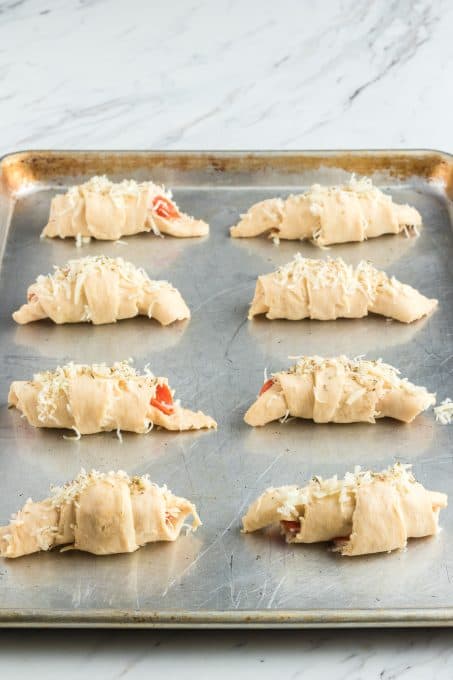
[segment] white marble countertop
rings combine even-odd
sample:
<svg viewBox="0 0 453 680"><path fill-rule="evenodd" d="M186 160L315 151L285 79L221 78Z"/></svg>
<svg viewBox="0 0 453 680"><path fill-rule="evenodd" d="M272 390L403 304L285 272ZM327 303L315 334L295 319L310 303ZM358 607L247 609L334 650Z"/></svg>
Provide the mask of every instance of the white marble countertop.
<svg viewBox="0 0 453 680"><path fill-rule="evenodd" d="M0 0L0 153L33 148L253 149L378 148L434 148L453 152L451 129L453 42L451 36L453 5L449 0L331 0L317 3L306 0L166 0ZM379 678L383 680L398 678L440 679L453 677L452 633L448 630L376 631L181 632L167 631L17 631L1 632L0 643L2 677L61 679L71 680L89 672L100 680L183 674L187 678L259 677L266 678Z"/></svg>
<svg viewBox="0 0 453 680"><path fill-rule="evenodd" d="M363 629L328 631L182 631L2 631L0 638L1 677L14 679L77 680L86 677L102 680L138 680L144 678L183 678L187 680L247 679L274 680L451 680L453 672L453 633L449 630L372 631Z"/></svg>
<svg viewBox="0 0 453 680"><path fill-rule="evenodd" d="M25 148L257 148L424 147L451 150L451 125L453 45L451 38L453 6L450 0L331 0L317 3L306 0L172 0L127 0L1 0L0 5L0 86L1 128L0 153Z"/></svg>

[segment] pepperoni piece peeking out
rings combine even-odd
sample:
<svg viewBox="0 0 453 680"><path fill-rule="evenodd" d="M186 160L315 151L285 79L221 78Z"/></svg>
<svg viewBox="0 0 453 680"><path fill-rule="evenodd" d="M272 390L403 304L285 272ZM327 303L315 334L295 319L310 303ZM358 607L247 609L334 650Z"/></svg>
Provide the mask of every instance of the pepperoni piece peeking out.
<svg viewBox="0 0 453 680"><path fill-rule="evenodd" d="M152 206L157 215L165 219L175 219L181 216L174 203L172 203L167 197L160 195L156 195L152 201Z"/></svg>
<svg viewBox="0 0 453 680"><path fill-rule="evenodd" d="M268 379L263 385L260 390L259 395L260 396L263 394L272 387L273 383L273 379Z"/></svg>
<svg viewBox="0 0 453 680"><path fill-rule="evenodd" d="M176 524L177 520L177 518L173 515L167 511L166 513L165 511L165 522L171 526L173 526Z"/></svg>
<svg viewBox="0 0 453 680"><path fill-rule="evenodd" d="M161 384L156 386L156 391L155 396L151 399L150 404L156 408L157 408L167 415L170 415L174 412L173 399L171 392L167 384Z"/></svg>
<svg viewBox="0 0 453 680"><path fill-rule="evenodd" d="M281 524L285 531L289 532L290 533L297 534L300 530L300 521L287 521L283 520L282 519Z"/></svg>

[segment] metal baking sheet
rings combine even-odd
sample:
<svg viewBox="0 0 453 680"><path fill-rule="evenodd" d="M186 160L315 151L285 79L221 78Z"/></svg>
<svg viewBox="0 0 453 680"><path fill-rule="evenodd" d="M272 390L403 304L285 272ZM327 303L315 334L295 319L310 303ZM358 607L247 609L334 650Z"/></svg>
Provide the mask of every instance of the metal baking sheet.
<svg viewBox="0 0 453 680"><path fill-rule="evenodd" d="M453 621L453 427L437 425L431 410L407 426L388 420L372 425L316 425L298 420L254 430L242 423L243 413L263 382L263 373L290 365L288 356L304 353L361 355L383 359L399 367L404 375L438 393L440 399L453 395L453 240L451 220L452 158L443 152L288 152L287 153L33 152L9 155L1 161L0 226L1 241L0 392L0 522L4 524L29 496L39 500L51 485L73 478L82 467L143 473L196 502L204 523L200 530L171 544L154 544L128 555L100 557L75 552L38 554L0 563L0 625L54 626L257 626L451 625ZM269 485L306 482L313 473L327 476L361 466L379 469L398 460L412 463L417 477L430 488L450 493L451 507L441 514L442 531L436 538L412 541L405 552L343 560L324 545L286 546L276 532L240 535L240 518L251 500ZM68 361L112 361L132 356L139 368L149 363L154 373L167 375L182 401L214 416L219 424L218 432L125 434L122 445L113 433L88 436L77 442L63 440L61 431L36 430L6 405L9 382ZM374 317L325 323L245 320L256 277L289 260L298 251L310 256L340 255L353 264L364 257L440 301L440 308L432 317L409 326ZM231 240L227 229L249 205L263 198L303 190L313 182L340 182L352 173L367 174L399 201L415 205L424 217L420 238L390 236L322 251L307 243L283 242L278 248L265 239ZM181 290L192 311L192 321L164 328L144 318L98 327L83 324L58 327L44 321L19 328L11 319L11 312L24 301L27 285L39 275L75 256L104 253L125 258L145 268L153 277L169 279ZM181 207L211 223L211 235L204 239L182 240L141 235L126 239L127 245L96 241L78 251L73 241L39 240L53 194L98 172L117 178L152 178L170 185Z"/></svg>

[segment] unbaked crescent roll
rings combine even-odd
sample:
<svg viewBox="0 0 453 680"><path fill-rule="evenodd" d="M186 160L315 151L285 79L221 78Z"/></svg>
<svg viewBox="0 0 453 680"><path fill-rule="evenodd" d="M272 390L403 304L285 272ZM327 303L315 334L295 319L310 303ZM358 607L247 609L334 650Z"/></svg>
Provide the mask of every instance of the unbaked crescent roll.
<svg viewBox="0 0 453 680"><path fill-rule="evenodd" d="M333 320L339 318L361 318L371 312L395 319L402 322L410 323L430 313L437 306L438 300L427 298L410 286L402 283L376 268L368 262L362 261L355 267L346 264L341 258L324 260L303 258L299 252L291 262L279 268L275 272L258 277L254 296L248 316L249 320L260 314L265 314L268 319L282 319L298 320L307 318L319 320Z"/></svg>
<svg viewBox="0 0 453 680"><path fill-rule="evenodd" d="M96 176L83 184L71 187L65 194L59 194L52 199L49 220L40 236L45 237L76 238L80 244L84 238L93 238L101 240L118 240L123 236L152 231L157 235L166 234L180 238L203 236L209 233L209 224L182 213L172 198L170 191L152 182L137 183L133 180L124 180L119 183L113 183L104 176Z"/></svg>
<svg viewBox="0 0 453 680"><path fill-rule="evenodd" d="M422 222L421 217L417 210L409 206L393 203L392 198L373 186L371 180L363 179L356 181L353 177L347 185L327 187L315 184L305 194L291 195L286 199L277 198L264 200L254 205L242 216L238 224L230 229L231 236L235 238L253 237L266 233L272 238L295 240L310 239L318 246L326 246L339 243L363 241L370 238L390 233L396 234L408 229L413 229L416 233Z"/></svg>
<svg viewBox="0 0 453 680"><path fill-rule="evenodd" d="M183 408L174 398L166 378L153 376L150 372L141 376L127 361L114 363L111 367L101 364L85 365L72 363L54 370L35 374L32 381L14 381L11 385L7 402L21 411L33 427L73 429L77 436L107 431L146 433L154 426L160 426L168 430L182 431L216 427L216 422L200 411L196 412Z"/></svg>
<svg viewBox="0 0 453 680"><path fill-rule="evenodd" d="M0 527L0 556L8 558L14 558L40 551L47 551L57 546L89 552L98 555L133 552L147 543L159 541L173 541L177 539L188 515L194 516L190 529L196 530L201 523L194 504L184 498L175 496L165 487L160 487L150 481L147 475L130 477L123 471L103 473L94 470L87 474L83 469L75 479L61 487L52 487L50 496L41 502L27 501L21 510L13 516L8 526Z"/></svg>
<svg viewBox="0 0 453 680"><path fill-rule="evenodd" d="M57 324L84 322L91 322L96 325L101 324L112 323L118 320L143 315L154 318L163 325L169 325L175 321L190 318L190 312L179 291L165 281L154 281L149 278L145 271L122 259L103 256L97 256L71 260L62 267L55 267L55 272L46 276L38 276L37 281L28 287L27 298L28 302L13 314L13 319L20 324L24 324L41 319L49 318Z"/></svg>
<svg viewBox="0 0 453 680"><path fill-rule="evenodd" d="M243 532L252 532L270 525L279 524L288 543L309 543L335 541L336 549L344 556L355 556L383 552L404 548L408 538L426 537L438 533L439 510L447 506L447 494L429 491L416 481L408 465L397 464L381 472L361 471L359 466L353 473L346 473L344 479L314 477L305 488L294 485L267 489L249 508L243 519Z"/></svg>
<svg viewBox="0 0 453 680"><path fill-rule="evenodd" d="M313 420L317 423L342 423L363 422L374 423L377 418L389 417L408 423L423 411L435 404L435 395L428 392L426 388L417 386L400 377L397 369L379 360L350 359L344 356L329 358L303 356L290 370L275 373L262 387L259 396L246 413L244 419L250 426L261 426L278 419L285 419L289 416Z"/></svg>

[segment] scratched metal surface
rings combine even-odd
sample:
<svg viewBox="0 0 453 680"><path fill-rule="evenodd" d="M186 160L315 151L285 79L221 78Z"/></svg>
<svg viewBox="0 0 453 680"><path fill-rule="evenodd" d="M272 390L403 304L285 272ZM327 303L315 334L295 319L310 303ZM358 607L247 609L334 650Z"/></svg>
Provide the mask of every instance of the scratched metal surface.
<svg viewBox="0 0 453 680"><path fill-rule="evenodd" d="M81 468L124 469L131 473L149 473L152 479L195 501L205 524L196 534L185 536L173 544L150 545L133 554L100 558L75 552L38 554L0 563L0 624L146 625L345 625L359 621L375 625L453 622L453 509L442 512L443 533L433 539L412 541L405 552L347 560L329 552L325 545L286 546L275 532L240 535L240 519L249 502L267 486L306 481L311 474L342 474L357 464L379 469L398 460L413 463L416 474L429 488L453 493L452 428L436 424L430 411L408 427L391 421L370 425L318 425L294 421L253 430L242 422L243 413L262 383L264 367L271 371L289 365L288 355L306 353L378 356L400 368L404 375L444 397L453 395L453 288L452 284L453 240L446 197L436 188L416 177L401 184L382 175L377 180L398 200L414 204L423 214L424 227L418 240L392 236L320 251L305 243L288 242L276 247L264 239L231 240L227 229L249 205L260 199L301 189L316 181L340 181L346 176L342 170L311 170L299 175L246 172L224 176L214 187L201 180L197 171L166 174L164 165L153 178L171 183L180 206L212 224L209 238L198 240L159 239L148 235L127 238L127 246L94 242L78 251L72 242L38 240L56 186L84 180L83 176L56 176L54 183L32 185L17 199L8 228L8 194L0 197L5 247L0 273L1 305L0 328L0 521L3 525L30 495L35 499L45 496L49 485L71 479ZM216 433L125 435L122 445L113 433L85 437L79 442L63 441L61 431L35 430L5 405L9 382L70 360L110 362L133 355L139 368L148 362L156 374L167 375L182 401L216 417L220 427ZM331 322L247 322L246 316L256 277L289 260L298 251L311 256L340 255L354 264L363 257L440 300L440 309L432 318L407 326L377 318ZM21 328L12 323L10 313L24 301L28 283L74 256L102 253L123 257L145 268L153 277L169 279L180 289L192 311L192 321L164 329L148 319L136 319L96 328L86 324L58 327L44 321ZM114 178L122 178L120 154ZM132 174L140 180L147 174L139 168Z"/></svg>

